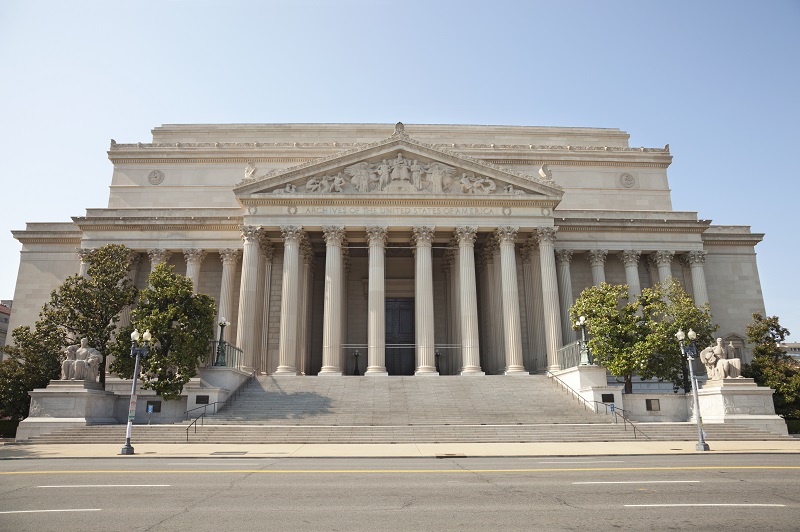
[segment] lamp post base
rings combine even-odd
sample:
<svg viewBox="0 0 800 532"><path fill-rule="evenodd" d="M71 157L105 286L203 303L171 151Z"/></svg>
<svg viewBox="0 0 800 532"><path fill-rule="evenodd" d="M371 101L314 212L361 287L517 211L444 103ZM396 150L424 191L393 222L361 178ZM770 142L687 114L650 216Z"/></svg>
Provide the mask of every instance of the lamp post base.
<svg viewBox="0 0 800 532"><path fill-rule="evenodd" d="M695 448L698 451L710 451L710 448L708 444L704 442L697 442Z"/></svg>
<svg viewBox="0 0 800 532"><path fill-rule="evenodd" d="M122 455L134 455L134 449L130 444L130 440L128 437L125 444L121 449L119 454Z"/></svg>

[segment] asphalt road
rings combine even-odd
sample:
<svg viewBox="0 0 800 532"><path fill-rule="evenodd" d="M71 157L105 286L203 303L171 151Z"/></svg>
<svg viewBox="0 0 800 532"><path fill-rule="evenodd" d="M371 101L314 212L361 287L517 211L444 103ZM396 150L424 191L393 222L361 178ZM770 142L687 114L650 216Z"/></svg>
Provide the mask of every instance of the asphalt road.
<svg viewBox="0 0 800 532"><path fill-rule="evenodd" d="M558 458L328 459L167 458L121 457L102 459L29 459L0 461L0 531L95 531L366 530L727 530L800 530L800 454L770 455L604 456Z"/></svg>

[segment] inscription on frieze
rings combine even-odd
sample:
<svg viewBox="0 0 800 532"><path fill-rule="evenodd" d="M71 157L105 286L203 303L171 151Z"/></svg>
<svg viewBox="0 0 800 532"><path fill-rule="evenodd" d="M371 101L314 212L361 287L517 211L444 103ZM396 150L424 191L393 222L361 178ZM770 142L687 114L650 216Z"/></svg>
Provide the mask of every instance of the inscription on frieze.
<svg viewBox="0 0 800 532"><path fill-rule="evenodd" d="M490 207L379 207L357 206L309 206L298 208L298 214L323 215L497 215L501 213L500 208Z"/></svg>

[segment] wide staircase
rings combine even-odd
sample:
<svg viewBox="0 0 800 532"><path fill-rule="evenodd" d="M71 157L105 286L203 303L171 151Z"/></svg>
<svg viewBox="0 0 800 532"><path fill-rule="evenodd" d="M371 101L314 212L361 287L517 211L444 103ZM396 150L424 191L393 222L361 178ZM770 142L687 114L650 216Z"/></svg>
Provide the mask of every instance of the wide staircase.
<svg viewBox="0 0 800 532"><path fill-rule="evenodd" d="M186 443L391 443L613 441L639 440L691 441L697 438L696 425L687 423L636 423L636 429L618 417L591 411L543 375L532 375L527 377L489 376L478 378L456 377L313 377L279 378L263 376L250 380L232 403L215 414L205 416L194 424L152 425L134 425L134 437L139 442ZM125 432L122 425L98 425L71 429L34 438L35 442L70 443L117 443ZM708 440L781 440L779 435L735 425L706 425Z"/></svg>

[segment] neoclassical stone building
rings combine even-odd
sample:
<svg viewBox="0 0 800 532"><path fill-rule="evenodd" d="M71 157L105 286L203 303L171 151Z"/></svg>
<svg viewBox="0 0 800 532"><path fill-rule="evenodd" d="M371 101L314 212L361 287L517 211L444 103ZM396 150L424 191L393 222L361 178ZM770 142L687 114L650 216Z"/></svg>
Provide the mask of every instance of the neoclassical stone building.
<svg viewBox="0 0 800 532"><path fill-rule="evenodd" d="M721 336L748 357L743 339L752 312L764 312L754 247L763 238L745 226L716 226L693 213L673 211L666 171L672 160L669 148L629 148L628 133L615 129L496 126L351 124L249 124L245 125L165 125L154 129L152 143L119 144L112 140L108 155L114 166L108 208L90 210L66 223L33 223L13 234L23 245L11 325L32 324L51 290L82 267L80 251L122 242L139 253L134 282L142 288L152 267L166 261L193 280L196 290L216 297L220 315L231 323L224 336L244 351L245 366L273 375L441 375L524 374L558 368L557 350L575 339L567 310L585 287L605 281L630 285L632 293L675 276L700 305L709 302Z"/></svg>

